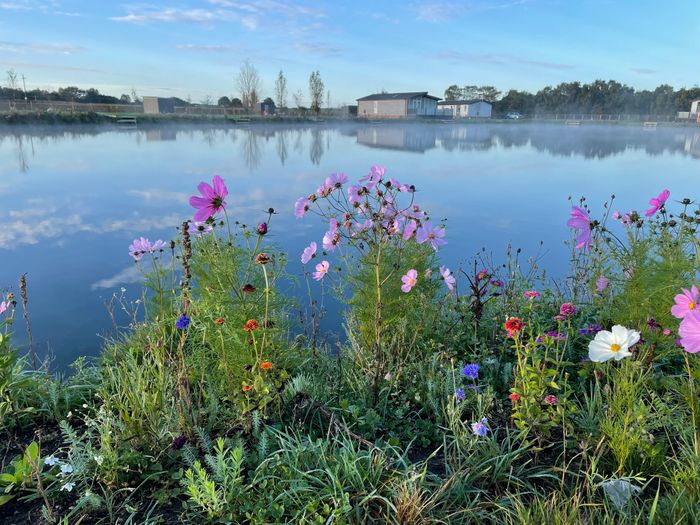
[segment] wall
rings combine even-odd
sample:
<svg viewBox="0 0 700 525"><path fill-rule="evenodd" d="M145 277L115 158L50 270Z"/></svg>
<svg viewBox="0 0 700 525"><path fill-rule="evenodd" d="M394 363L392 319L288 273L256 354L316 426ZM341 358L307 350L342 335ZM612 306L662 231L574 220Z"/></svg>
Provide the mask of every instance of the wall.
<svg viewBox="0 0 700 525"><path fill-rule="evenodd" d="M398 118L406 116L406 100L402 99L403 100L378 100L358 101L358 117L363 118ZM377 112L373 111L376 103Z"/></svg>

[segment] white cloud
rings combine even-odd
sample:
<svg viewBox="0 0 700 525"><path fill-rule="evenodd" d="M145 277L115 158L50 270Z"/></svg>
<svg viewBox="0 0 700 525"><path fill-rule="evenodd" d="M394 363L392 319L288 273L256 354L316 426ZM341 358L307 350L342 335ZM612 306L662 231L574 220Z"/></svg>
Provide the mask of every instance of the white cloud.
<svg viewBox="0 0 700 525"><path fill-rule="evenodd" d="M84 47L78 45L61 43L36 43L16 42L0 41L0 53L6 53L25 54L30 53L37 54L54 54L71 55L85 51Z"/></svg>
<svg viewBox="0 0 700 525"><path fill-rule="evenodd" d="M176 46L177 49L200 52L228 53L229 52L240 52L242 47L235 45L228 45L206 44L181 44Z"/></svg>
<svg viewBox="0 0 700 525"><path fill-rule="evenodd" d="M124 284L129 284L139 282L143 279L143 275L136 265L132 263L132 265L122 270L111 277L99 280L91 285L91 290L115 288L117 285Z"/></svg>

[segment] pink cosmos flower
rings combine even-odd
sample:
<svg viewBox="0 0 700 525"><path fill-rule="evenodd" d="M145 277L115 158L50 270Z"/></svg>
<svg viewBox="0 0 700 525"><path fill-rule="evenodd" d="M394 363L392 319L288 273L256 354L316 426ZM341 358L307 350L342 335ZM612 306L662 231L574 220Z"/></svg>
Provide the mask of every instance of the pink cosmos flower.
<svg viewBox="0 0 700 525"><path fill-rule="evenodd" d="M451 273L450 269L444 266L440 266L439 271L442 279L444 280L449 291L453 290L456 283L456 279Z"/></svg>
<svg viewBox="0 0 700 525"><path fill-rule="evenodd" d="M533 300L541 296L541 293L537 291L533 290L528 290L523 293L523 296L531 300Z"/></svg>
<svg viewBox="0 0 700 525"><path fill-rule="evenodd" d="M369 174L359 180L359 182L365 183L365 185L368 189L372 189L381 181L383 177L385 172L385 168L375 165L371 167Z"/></svg>
<svg viewBox="0 0 700 525"><path fill-rule="evenodd" d="M416 269L410 269L406 274L401 277L403 284L400 289L405 293L409 293L416 284L418 275Z"/></svg>
<svg viewBox="0 0 700 525"><path fill-rule="evenodd" d="M367 231L373 227L374 226L374 222L370 219L366 219L363 223L356 222L353 227L355 231L355 233L359 233Z"/></svg>
<svg viewBox="0 0 700 525"><path fill-rule="evenodd" d="M204 222L195 221L192 223L188 223L187 229L190 234L194 236L201 237L210 233L213 231L213 227L210 223Z"/></svg>
<svg viewBox="0 0 700 525"><path fill-rule="evenodd" d="M349 186L347 191L348 193L348 198L350 202L354 205L358 205L362 200L363 191L362 186L356 185Z"/></svg>
<svg viewBox="0 0 700 525"><path fill-rule="evenodd" d="M668 189L664 189L656 198L652 198L648 201L651 206L645 213L646 217L650 217L656 214L661 207L665 204L670 195L670 191Z"/></svg>
<svg viewBox="0 0 700 525"><path fill-rule="evenodd" d="M448 243L443 238L445 234L445 229L441 227L439 228L435 228L430 221L426 221L416 232L416 243L421 244L429 242L433 249L437 251L438 247L446 245Z"/></svg>
<svg viewBox="0 0 700 525"><path fill-rule="evenodd" d="M567 222L568 227L579 230L576 239L576 249L582 249L587 250L590 246L592 242L591 230L592 224L590 217L584 209L576 206L572 206L571 217Z"/></svg>
<svg viewBox="0 0 700 525"><path fill-rule="evenodd" d="M609 283L609 279L602 275L600 275L596 281L596 290L597 292L601 292L605 290L608 287Z"/></svg>
<svg viewBox="0 0 700 525"><path fill-rule="evenodd" d="M166 245L165 241L159 240L152 244L147 238L141 237L139 239L135 239L129 247L129 254L133 257L135 261L140 261L145 253L153 253L164 249Z"/></svg>
<svg viewBox="0 0 700 525"><path fill-rule="evenodd" d="M324 235L322 241L322 245L324 250L329 251L334 251L336 247L340 240L340 236L338 235L337 231L327 231Z"/></svg>
<svg viewBox="0 0 700 525"><path fill-rule="evenodd" d="M295 209L294 213L297 218L302 218L305 214L310 208L311 202L308 198L304 197L300 197L295 203Z"/></svg>
<svg viewBox="0 0 700 525"><path fill-rule="evenodd" d="M317 242L312 241L309 246L304 249L302 254L301 259L302 264L307 264L311 259L315 257L317 249Z"/></svg>
<svg viewBox="0 0 700 525"><path fill-rule="evenodd" d="M2 314L6 312L8 308L9 304L9 303L5 301L1 301L3 302L0 302L0 314Z"/></svg>
<svg viewBox="0 0 700 525"><path fill-rule="evenodd" d="M417 222L414 220L409 220L406 224L404 228L403 237L404 240L409 240L414 234L417 228Z"/></svg>
<svg viewBox="0 0 700 525"><path fill-rule="evenodd" d="M348 182L348 176L343 173L334 173L327 177L325 181L325 185L333 189L338 189L342 187L342 185Z"/></svg>
<svg viewBox="0 0 700 525"><path fill-rule="evenodd" d="M696 353L700 352L700 310L695 310L686 314L681 323L679 329L680 343L684 350L690 353Z"/></svg>
<svg viewBox="0 0 700 525"><path fill-rule="evenodd" d="M312 276L317 281L321 281L329 271L329 263L326 259L315 266L315 271Z"/></svg>
<svg viewBox="0 0 700 525"><path fill-rule="evenodd" d="M676 303L671 309L671 312L674 317L681 319L691 312L699 309L698 303L699 293L697 286L693 285L690 291L686 289L682 289L682 294L676 295L674 299Z"/></svg>
<svg viewBox="0 0 700 525"><path fill-rule="evenodd" d="M228 194L228 191L221 176L215 175L212 182L213 187L206 182L202 182L198 185L198 189L202 196L192 196L189 200L190 205L198 209L194 216L194 220L202 222L222 211L226 205L225 198Z"/></svg>

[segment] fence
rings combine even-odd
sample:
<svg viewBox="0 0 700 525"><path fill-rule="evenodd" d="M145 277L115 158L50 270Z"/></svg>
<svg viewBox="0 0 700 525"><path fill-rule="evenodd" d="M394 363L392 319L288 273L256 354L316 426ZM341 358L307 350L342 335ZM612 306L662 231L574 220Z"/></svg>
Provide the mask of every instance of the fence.
<svg viewBox="0 0 700 525"><path fill-rule="evenodd" d="M632 121L647 122L651 121L658 122L673 122L686 119L679 119L677 115L622 114L587 114L543 113L541 114L537 113L533 115L533 119L542 120L586 121Z"/></svg>
<svg viewBox="0 0 700 525"><path fill-rule="evenodd" d="M64 112L83 113L92 112L115 113L143 113L143 106L140 104L108 104L86 103L59 101L24 101L0 100L0 111L6 111L53 112Z"/></svg>

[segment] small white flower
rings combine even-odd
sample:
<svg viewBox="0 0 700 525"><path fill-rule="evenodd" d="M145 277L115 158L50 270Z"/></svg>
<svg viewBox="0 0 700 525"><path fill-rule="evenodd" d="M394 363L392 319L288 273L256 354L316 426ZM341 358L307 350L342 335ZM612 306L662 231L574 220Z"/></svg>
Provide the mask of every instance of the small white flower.
<svg viewBox="0 0 700 525"><path fill-rule="evenodd" d="M94 458L95 462L99 465L103 465L102 464L104 460L104 457L100 455L95 455Z"/></svg>
<svg viewBox="0 0 700 525"><path fill-rule="evenodd" d="M67 418L71 418L72 416L72 411L69 411L67 414Z"/></svg>
<svg viewBox="0 0 700 525"><path fill-rule="evenodd" d="M83 403L82 408L86 409L88 408L88 404L84 404Z"/></svg>
<svg viewBox="0 0 700 525"><path fill-rule="evenodd" d="M59 463L59 459L52 455L50 455L44 459L44 464L48 466L54 466Z"/></svg>
<svg viewBox="0 0 700 525"><path fill-rule="evenodd" d="M60 490L63 491L71 492L75 486L75 483L71 482L70 482L63 485Z"/></svg>
<svg viewBox="0 0 700 525"><path fill-rule="evenodd" d="M640 333L620 325L616 325L612 327L612 331L601 331L597 333L593 341L589 342L589 357L592 362L604 362L613 359L618 361L633 354L628 349L640 340Z"/></svg>
<svg viewBox="0 0 700 525"><path fill-rule="evenodd" d="M73 472L75 470L74 469L71 465L67 464L63 464L60 468L61 468L61 473L65 475L65 474L69 474Z"/></svg>
<svg viewBox="0 0 700 525"><path fill-rule="evenodd" d="M126 292L126 288L125 287L121 287L120 290L122 293Z"/></svg>
<svg viewBox="0 0 700 525"><path fill-rule="evenodd" d="M390 381L391 377L391 376L390 372L387 372L384 377L384 378L386 381Z"/></svg>

